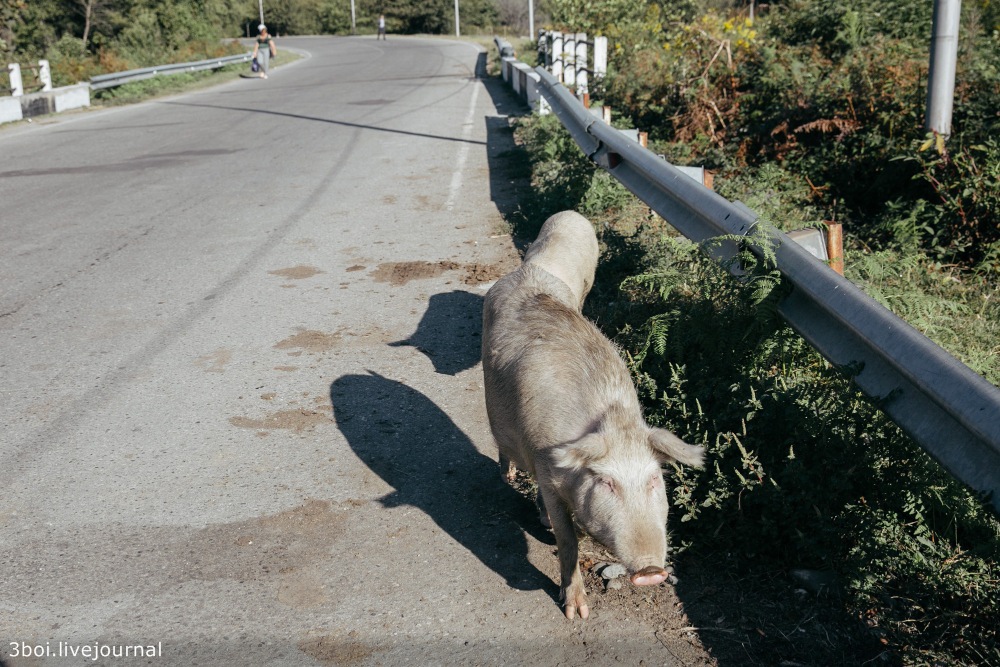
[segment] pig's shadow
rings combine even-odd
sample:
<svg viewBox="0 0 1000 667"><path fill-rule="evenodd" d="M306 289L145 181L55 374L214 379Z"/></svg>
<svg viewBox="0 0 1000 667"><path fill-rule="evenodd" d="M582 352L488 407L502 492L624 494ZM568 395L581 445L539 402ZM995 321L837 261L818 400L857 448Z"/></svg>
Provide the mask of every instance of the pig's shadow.
<svg viewBox="0 0 1000 667"><path fill-rule="evenodd" d="M451 292L432 295L415 333L407 339L388 344L392 346L412 346L430 358L437 373L453 375L473 367L481 360L480 341L483 296L456 289Z"/></svg>
<svg viewBox="0 0 1000 667"><path fill-rule="evenodd" d="M467 436L428 397L405 385L373 373L369 375L344 375L331 384L330 396L337 425L361 460L395 490L381 499L384 507L413 506L425 512L448 535L471 551L480 561L505 579L508 586L521 590L544 590L558 600L558 586L528 561L526 531L545 543L552 543L552 538L540 525L533 503L502 482L497 463L478 452Z"/></svg>

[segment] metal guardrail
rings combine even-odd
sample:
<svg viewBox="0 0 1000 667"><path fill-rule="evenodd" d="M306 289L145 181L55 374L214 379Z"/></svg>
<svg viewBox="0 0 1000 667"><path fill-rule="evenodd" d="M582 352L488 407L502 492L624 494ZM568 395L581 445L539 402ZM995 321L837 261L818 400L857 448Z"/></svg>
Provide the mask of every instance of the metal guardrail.
<svg viewBox="0 0 1000 667"><path fill-rule="evenodd" d="M494 42L498 51L500 58L511 57L515 57L515 51L510 42L498 36L494 36Z"/></svg>
<svg viewBox="0 0 1000 667"><path fill-rule="evenodd" d="M850 371L856 384L885 413L955 477L985 496L996 512L1000 512L1000 391L779 231L772 230L777 267L793 289L778 305L779 312L789 325L833 364ZM687 238L696 242L723 235L747 236L757 224L759 216L740 202L731 202L709 190L591 114L554 76L539 66L540 89L552 109L587 156L610 173Z"/></svg>
<svg viewBox="0 0 1000 667"><path fill-rule="evenodd" d="M252 58L252 51L244 54L200 61L157 66L108 74L95 76L90 79L91 89L103 89L150 78L160 75L169 75L213 69L217 69L227 65L242 62L249 62Z"/></svg>

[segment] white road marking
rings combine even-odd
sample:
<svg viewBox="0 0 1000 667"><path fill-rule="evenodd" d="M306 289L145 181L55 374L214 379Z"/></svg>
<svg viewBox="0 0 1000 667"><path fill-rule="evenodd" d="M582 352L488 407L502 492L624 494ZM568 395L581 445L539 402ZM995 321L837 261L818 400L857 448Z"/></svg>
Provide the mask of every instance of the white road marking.
<svg viewBox="0 0 1000 667"><path fill-rule="evenodd" d="M474 126L477 100L481 86L477 80L474 85L467 116L463 124L462 137L462 143L460 147L450 185L448 198L444 206L447 211L452 211L463 182L463 175L468 156L470 146L469 142Z"/></svg>

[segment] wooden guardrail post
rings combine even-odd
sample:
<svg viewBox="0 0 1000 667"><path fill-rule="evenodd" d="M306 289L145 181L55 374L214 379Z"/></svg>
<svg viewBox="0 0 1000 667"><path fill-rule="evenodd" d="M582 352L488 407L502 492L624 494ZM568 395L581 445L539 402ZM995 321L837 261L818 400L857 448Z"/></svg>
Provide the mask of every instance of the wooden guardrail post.
<svg viewBox="0 0 1000 667"><path fill-rule="evenodd" d="M842 223L827 222L827 252L829 259L829 264L832 269L843 277L844 274L843 240L842 231Z"/></svg>

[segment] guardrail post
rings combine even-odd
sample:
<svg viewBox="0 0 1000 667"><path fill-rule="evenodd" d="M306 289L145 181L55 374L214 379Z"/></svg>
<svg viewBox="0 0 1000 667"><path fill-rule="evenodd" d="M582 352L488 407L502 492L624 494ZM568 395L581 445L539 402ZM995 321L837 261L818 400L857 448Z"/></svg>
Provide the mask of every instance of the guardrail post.
<svg viewBox="0 0 1000 667"><path fill-rule="evenodd" d="M829 264L832 269L843 277L844 274L844 265L843 246L842 223L827 222L827 252L829 259Z"/></svg>
<svg viewBox="0 0 1000 667"><path fill-rule="evenodd" d="M10 84L11 96L16 97L23 96L24 92L22 79L20 65L12 62L8 67Z"/></svg>
<svg viewBox="0 0 1000 667"><path fill-rule="evenodd" d="M596 81L605 77L607 73L608 49L608 41L607 37L601 36L594 37L594 74Z"/></svg>
<svg viewBox="0 0 1000 667"><path fill-rule="evenodd" d="M563 35L559 32L550 33L552 37L551 56L552 60L551 65L551 73L560 83L563 79Z"/></svg>
<svg viewBox="0 0 1000 667"><path fill-rule="evenodd" d="M577 33L575 61L576 65L577 96L582 100L584 95L588 93L588 71L587 67L588 61L588 45L586 33Z"/></svg>
<svg viewBox="0 0 1000 667"><path fill-rule="evenodd" d="M51 70L49 61L44 59L39 61L39 78L42 84L42 92L48 92L52 90Z"/></svg>
<svg viewBox="0 0 1000 667"><path fill-rule="evenodd" d="M563 83L568 87L575 86L577 78L576 47L576 33L567 33L564 35L563 56L564 63L563 78Z"/></svg>

